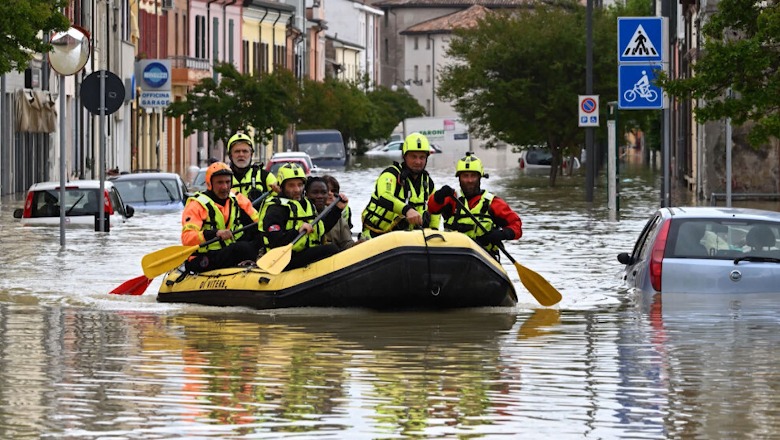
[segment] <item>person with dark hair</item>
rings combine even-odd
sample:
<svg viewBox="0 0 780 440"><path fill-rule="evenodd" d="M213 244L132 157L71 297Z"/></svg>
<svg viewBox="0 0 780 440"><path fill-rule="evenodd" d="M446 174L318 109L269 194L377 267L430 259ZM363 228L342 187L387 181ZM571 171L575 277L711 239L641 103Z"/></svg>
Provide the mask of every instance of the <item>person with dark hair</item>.
<svg viewBox="0 0 780 440"><path fill-rule="evenodd" d="M322 239L326 231L330 230L340 219L342 210L346 207L348 200L345 195L340 194L341 199L334 208L317 223L312 223L317 215L317 211L313 203L304 195L307 181L303 168L295 163L288 163L279 168L277 176L281 191L279 195L270 199L264 206L261 213L265 251L293 243L291 260L284 270L299 268L335 254L340 250L335 244L323 244ZM310 183L310 190L316 184L320 193L318 197L323 198L327 195L327 187L320 178L311 178L315 183ZM306 233L303 237L294 243L293 242L300 233Z"/></svg>
<svg viewBox="0 0 780 440"><path fill-rule="evenodd" d="M242 226L239 220L239 213L244 212L254 221L259 221L259 215L248 199L241 194L235 194L231 192L233 174L228 165L220 161L208 166L205 179L207 190L189 198L182 214L182 226L181 241L184 246L199 245L216 237L221 239L207 246L201 246L185 263L185 268L192 272L201 272L239 265L247 260L253 264L258 255L257 245L248 241L238 241L243 233L238 231Z"/></svg>
<svg viewBox="0 0 780 440"><path fill-rule="evenodd" d="M342 212L342 216L333 228L326 232L323 238L323 243L333 243L341 250L349 248L356 244L352 237L352 226L349 220L351 211L348 205ZM307 183L306 195L311 199L319 213L328 205L335 201L340 191L340 186L337 180L331 175L323 175L320 181L326 184L325 188L325 197L321 197L321 190L318 183L313 189L309 189L310 184L315 178L310 179Z"/></svg>

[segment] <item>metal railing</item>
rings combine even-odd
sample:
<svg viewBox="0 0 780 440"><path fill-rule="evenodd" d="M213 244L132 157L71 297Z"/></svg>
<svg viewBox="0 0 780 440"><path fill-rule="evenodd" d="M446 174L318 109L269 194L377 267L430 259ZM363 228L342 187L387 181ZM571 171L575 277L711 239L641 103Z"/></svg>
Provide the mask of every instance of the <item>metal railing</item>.
<svg viewBox="0 0 780 440"><path fill-rule="evenodd" d="M731 196L732 200L780 200L780 193L732 193ZM710 200L712 206L717 206L717 200L719 199L726 200L727 196L727 193L711 193Z"/></svg>

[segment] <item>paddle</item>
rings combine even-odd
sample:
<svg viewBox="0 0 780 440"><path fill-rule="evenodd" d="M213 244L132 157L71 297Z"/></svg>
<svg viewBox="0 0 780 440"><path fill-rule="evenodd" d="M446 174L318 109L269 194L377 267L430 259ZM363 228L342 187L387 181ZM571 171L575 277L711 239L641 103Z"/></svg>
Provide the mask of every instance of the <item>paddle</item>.
<svg viewBox="0 0 780 440"><path fill-rule="evenodd" d="M290 244L283 246L271 249L258 259L256 263L260 269L270 274L275 275L280 274L290 262L292 255L292 251L294 244L307 234L301 231ZM341 200L340 196L332 203L324 209L322 213L315 217L311 224L313 226L332 210Z"/></svg>
<svg viewBox="0 0 780 440"><path fill-rule="evenodd" d="M142 267L145 275L134 278L123 283L119 286L111 291L110 294L131 295L142 295L154 277L167 272L179 266L194 252L199 248L207 246L219 240L218 236L214 238L198 245L188 246L173 246L156 251L146 255L142 259ZM264 193L251 203L255 206L264 200L271 192ZM240 232L252 227L257 227L257 221L237 229L234 233Z"/></svg>
<svg viewBox="0 0 780 440"><path fill-rule="evenodd" d="M509 259L515 266L522 283L541 305L546 306L551 306L559 302L562 298L560 292L551 285L547 280L537 273L530 269L525 267L516 261L504 248L503 243L499 242L498 247ZM485 234L489 233L486 229L464 205L457 197L452 197L460 208L466 212Z"/></svg>

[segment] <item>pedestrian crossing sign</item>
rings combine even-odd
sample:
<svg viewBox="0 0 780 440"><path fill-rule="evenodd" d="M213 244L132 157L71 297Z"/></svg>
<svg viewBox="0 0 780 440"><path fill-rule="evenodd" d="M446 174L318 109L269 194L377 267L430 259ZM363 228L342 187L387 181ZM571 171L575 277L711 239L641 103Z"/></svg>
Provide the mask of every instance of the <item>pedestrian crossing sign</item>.
<svg viewBox="0 0 780 440"><path fill-rule="evenodd" d="M664 40L666 27L664 17L618 17L618 63L658 63L666 61Z"/></svg>

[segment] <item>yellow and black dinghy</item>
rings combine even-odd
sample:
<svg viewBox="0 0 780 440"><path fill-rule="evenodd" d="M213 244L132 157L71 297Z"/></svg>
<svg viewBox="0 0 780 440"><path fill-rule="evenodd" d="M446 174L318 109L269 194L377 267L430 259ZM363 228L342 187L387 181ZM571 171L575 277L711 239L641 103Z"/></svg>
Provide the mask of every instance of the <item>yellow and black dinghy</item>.
<svg viewBox="0 0 780 440"><path fill-rule="evenodd" d="M386 310L443 309L495 306L514 306L517 301L515 289L504 268L475 242L462 233L424 229L424 230L392 232L375 238L305 267L275 274L268 273L257 267L236 267L194 274L177 269L167 273L156 298L160 302L191 303L215 306L240 306L264 309L299 307L348 307Z"/></svg>

